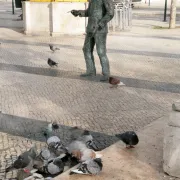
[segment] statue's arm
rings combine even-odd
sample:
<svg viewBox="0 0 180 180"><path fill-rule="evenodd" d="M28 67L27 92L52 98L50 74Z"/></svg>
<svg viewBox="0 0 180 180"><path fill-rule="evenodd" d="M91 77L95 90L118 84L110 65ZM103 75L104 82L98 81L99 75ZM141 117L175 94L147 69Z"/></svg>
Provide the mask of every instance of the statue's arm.
<svg viewBox="0 0 180 180"><path fill-rule="evenodd" d="M89 8L89 4L88 7L86 10L79 10L79 16L82 17L88 17L89 15L88 14Z"/></svg>
<svg viewBox="0 0 180 180"><path fill-rule="evenodd" d="M99 25L102 29L114 16L114 5L112 0L103 0L106 11L105 17L104 15L103 18L100 20Z"/></svg>
<svg viewBox="0 0 180 180"><path fill-rule="evenodd" d="M88 17L88 10L79 10L79 17Z"/></svg>

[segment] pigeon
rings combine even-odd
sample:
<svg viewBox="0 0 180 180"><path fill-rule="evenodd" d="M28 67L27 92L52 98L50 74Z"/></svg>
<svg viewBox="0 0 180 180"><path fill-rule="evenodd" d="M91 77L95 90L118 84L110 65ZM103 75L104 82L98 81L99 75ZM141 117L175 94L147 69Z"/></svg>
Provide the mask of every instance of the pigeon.
<svg viewBox="0 0 180 180"><path fill-rule="evenodd" d="M48 164L54 160L58 158L65 158L63 157L67 155L66 154L62 154L58 157L57 158L56 154L49 149L47 148L43 148L40 153L37 157L34 162L33 168L39 169L37 170L40 172L44 172L44 167L48 165L46 164Z"/></svg>
<svg viewBox="0 0 180 180"><path fill-rule="evenodd" d="M137 145L139 141L137 134L133 131L127 131L127 132L120 134L116 134L115 136L121 140L126 144L126 148L134 148L134 145Z"/></svg>
<svg viewBox="0 0 180 180"><path fill-rule="evenodd" d="M52 134L53 130L55 130L59 128L58 124L55 122L51 123L49 123L47 127L43 129L43 134L47 140Z"/></svg>
<svg viewBox="0 0 180 180"><path fill-rule="evenodd" d="M172 104L172 108L175 112L176 111L180 112L180 102L177 102Z"/></svg>
<svg viewBox="0 0 180 180"><path fill-rule="evenodd" d="M18 156L17 160L13 163L10 167L6 168L6 172L8 172L14 169L20 169L30 167L33 165L33 161L36 157L37 155L37 151L36 146L33 146L30 150L25 152Z"/></svg>
<svg viewBox="0 0 180 180"><path fill-rule="evenodd" d="M84 174L91 175L95 175L99 174L102 170L103 166L102 161L100 158L96 158L96 159L87 160L87 161L81 163L79 167L76 169L70 171L70 175L75 174Z"/></svg>
<svg viewBox="0 0 180 180"><path fill-rule="evenodd" d="M88 130L84 130L83 134L77 139L80 140L84 142L89 149L93 149L95 151L99 150L98 149L93 140L93 138L89 131Z"/></svg>
<svg viewBox="0 0 180 180"><path fill-rule="evenodd" d="M21 20L23 20L23 14L22 14L17 17L21 17Z"/></svg>
<svg viewBox="0 0 180 180"><path fill-rule="evenodd" d="M96 154L94 150L87 148L86 144L85 143L81 141L75 140L76 141L72 141L67 147L68 153L75 157L81 162L91 159L94 159L101 155Z"/></svg>
<svg viewBox="0 0 180 180"><path fill-rule="evenodd" d="M52 50L54 52L61 49L58 48L53 46L54 45L49 44L50 50Z"/></svg>
<svg viewBox="0 0 180 180"><path fill-rule="evenodd" d="M55 62L49 58L48 57L48 62L47 62L50 67L57 66L59 66L56 64L59 64Z"/></svg>
<svg viewBox="0 0 180 180"><path fill-rule="evenodd" d="M71 128L71 139L74 140L78 140L82 141L86 143L88 143L88 142L93 140L93 138L89 131L88 130L84 130L76 126L76 127Z"/></svg>
<svg viewBox="0 0 180 180"><path fill-rule="evenodd" d="M39 155L41 159L46 160L52 159L56 158L56 155L53 153L47 148L43 148L40 153Z"/></svg>
<svg viewBox="0 0 180 180"><path fill-rule="evenodd" d="M93 138L89 131L85 130L82 135L77 139L80 140L81 140L87 144L91 143L93 140Z"/></svg>
<svg viewBox="0 0 180 180"><path fill-rule="evenodd" d="M52 125L53 129L59 129L59 125L55 122L53 122Z"/></svg>
<svg viewBox="0 0 180 180"><path fill-rule="evenodd" d="M94 143L93 141L93 137L92 136L88 130L84 130L76 126L76 127L71 128L71 138L72 140L76 140L83 141L86 145L88 148L95 150L97 150L97 148Z"/></svg>
<svg viewBox="0 0 180 180"><path fill-rule="evenodd" d="M44 168L44 172L47 174L52 175L56 175L62 173L64 170L64 164L62 160L61 161L61 157L58 157L54 159L48 162L49 163L45 165Z"/></svg>
<svg viewBox="0 0 180 180"><path fill-rule="evenodd" d="M109 77L109 83L113 86L111 87L116 87L126 85L118 79L113 77Z"/></svg>
<svg viewBox="0 0 180 180"><path fill-rule="evenodd" d="M57 146L57 145L61 145L62 144L60 138L56 136L52 136L47 139L47 143L48 147L55 146L54 148L58 147Z"/></svg>
<svg viewBox="0 0 180 180"><path fill-rule="evenodd" d="M55 154L50 152L48 148L45 148L41 149L41 150L39 154L35 159L33 163L33 168L38 169L39 172L43 172L44 165L45 166L48 162L50 160L54 160L52 159L56 158Z"/></svg>
<svg viewBox="0 0 180 180"><path fill-rule="evenodd" d="M47 139L47 144L50 151L56 154L56 156L60 156L62 154L67 153L67 149L66 148L59 138L56 136L51 136L51 137Z"/></svg>

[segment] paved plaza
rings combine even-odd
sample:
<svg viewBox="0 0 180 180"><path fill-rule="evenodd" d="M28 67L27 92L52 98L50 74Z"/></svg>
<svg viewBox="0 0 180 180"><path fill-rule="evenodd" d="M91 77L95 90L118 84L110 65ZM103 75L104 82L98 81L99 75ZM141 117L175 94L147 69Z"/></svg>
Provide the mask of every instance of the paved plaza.
<svg viewBox="0 0 180 180"><path fill-rule="evenodd" d="M23 23L19 20L20 10L16 10L16 14L12 16L10 3L0 2L0 112L0 179L16 177L16 171L10 172L6 174L2 172L6 166L11 163L13 159L27 148L27 143L32 143L36 142L39 148L44 144L44 140L40 133L42 127L46 126L48 122L57 121L61 127L58 132L63 141L67 140L69 127L78 126L91 131L97 137L100 148L104 148L112 144L118 140L112 135L128 130L140 131L147 125L168 114L171 109L171 104L180 98L180 53L179 49L180 43L180 29L168 30L170 29L154 29L153 26L168 26L168 22L162 22L163 16L142 17L134 16L132 29L129 31L109 33L107 44L107 49L111 70L111 75L119 78L127 85L123 87L111 88L109 84L100 82L101 72L101 66L96 51L95 54L95 60L98 74L96 78L80 78L80 74L85 71L85 64L82 49L84 39L84 35L74 36L69 36L61 35L60 37L36 36L27 36L23 34ZM49 68L46 61L50 57L59 63L57 68ZM60 48L60 51L52 54L48 46L49 42L55 44ZM177 24L180 25L180 17L177 17Z"/></svg>

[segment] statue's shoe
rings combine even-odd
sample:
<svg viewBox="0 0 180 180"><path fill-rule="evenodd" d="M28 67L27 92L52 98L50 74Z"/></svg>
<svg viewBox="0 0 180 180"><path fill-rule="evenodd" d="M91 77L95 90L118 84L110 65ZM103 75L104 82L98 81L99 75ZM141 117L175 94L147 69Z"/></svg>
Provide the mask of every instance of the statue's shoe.
<svg viewBox="0 0 180 180"><path fill-rule="evenodd" d="M107 75L103 75L100 79L100 81L108 81L109 80L109 76Z"/></svg>

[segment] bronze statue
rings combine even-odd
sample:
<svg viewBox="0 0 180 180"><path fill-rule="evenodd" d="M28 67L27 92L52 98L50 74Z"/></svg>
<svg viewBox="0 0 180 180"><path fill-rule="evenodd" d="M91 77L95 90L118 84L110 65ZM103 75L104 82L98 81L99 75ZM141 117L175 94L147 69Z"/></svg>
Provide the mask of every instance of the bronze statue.
<svg viewBox="0 0 180 180"><path fill-rule="evenodd" d="M88 24L86 28L86 36L83 49L85 61L86 61L86 72L87 73L80 75L85 77L88 76L95 76L96 74L96 70L95 66L93 52L94 46L96 43L97 52L100 59L100 62L102 67L102 71L103 77L99 80L103 81L107 81L108 80L110 75L109 62L108 58L106 54L106 42L108 30L107 25L108 22L113 18L114 14L114 6L112 0L91 0L87 9L85 10L72 10L71 12L76 18L77 16L84 17L88 17Z"/></svg>

